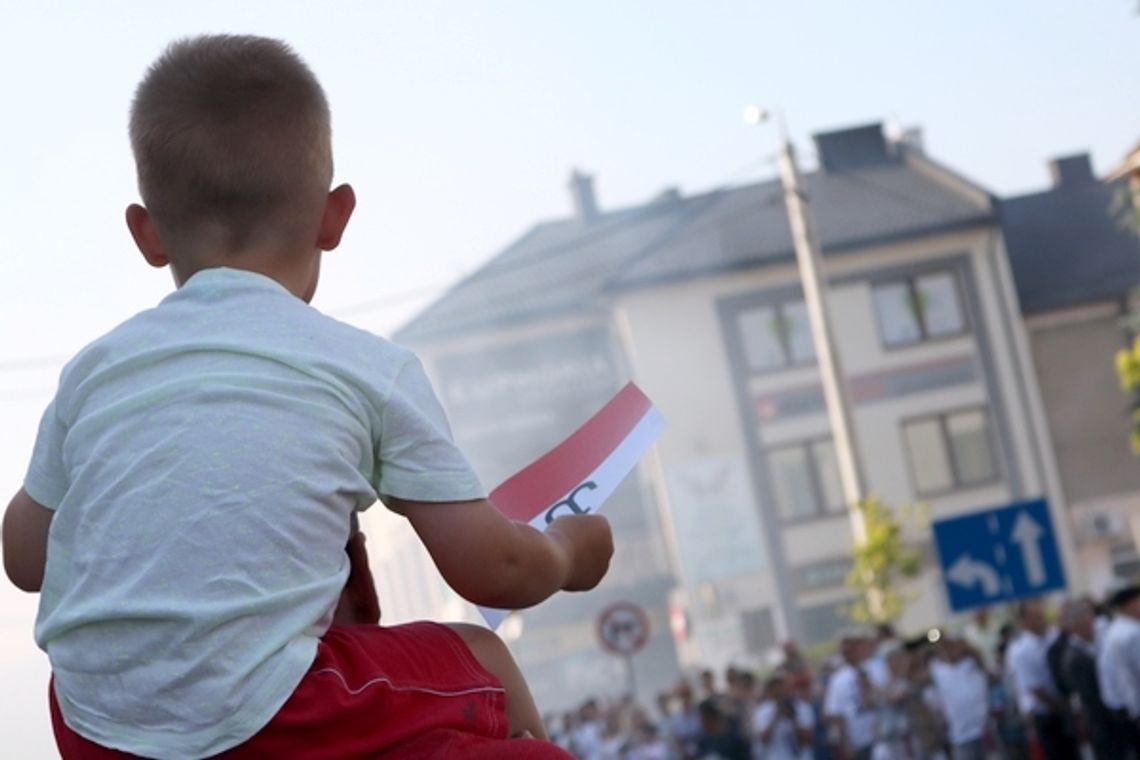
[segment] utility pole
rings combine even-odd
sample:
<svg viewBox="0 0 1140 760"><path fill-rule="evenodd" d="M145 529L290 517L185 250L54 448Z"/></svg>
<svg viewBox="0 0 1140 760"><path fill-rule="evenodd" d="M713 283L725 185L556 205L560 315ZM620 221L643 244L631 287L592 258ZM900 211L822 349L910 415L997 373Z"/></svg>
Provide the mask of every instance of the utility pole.
<svg viewBox="0 0 1140 760"><path fill-rule="evenodd" d="M833 437L844 499L847 505L853 539L856 547L866 541L866 527L858 504L867 495L851 419L849 395L844 380L841 361L834 341L832 325L825 295L825 282L822 271L822 261L792 146L781 117L777 117L780 139L779 165L785 200L804 298L815 347L829 422ZM770 114L753 106L746 113L747 120L754 124L767 120Z"/></svg>

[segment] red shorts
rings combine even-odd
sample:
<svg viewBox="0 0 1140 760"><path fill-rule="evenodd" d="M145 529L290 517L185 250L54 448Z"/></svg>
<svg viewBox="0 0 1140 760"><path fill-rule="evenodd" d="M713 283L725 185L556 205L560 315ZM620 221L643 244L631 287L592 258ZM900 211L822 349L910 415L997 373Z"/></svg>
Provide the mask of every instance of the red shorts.
<svg viewBox="0 0 1140 760"><path fill-rule="evenodd" d="M423 622L391 627L333 625L322 639L313 665L283 707L265 727L247 741L216 756L219 760L246 760L276 758L319 760L430 758L570 758L554 745L534 740L508 739L505 693L499 681L480 664L457 633L442 625ZM75 733L64 723L54 692L50 689L51 716L57 745L64 760L124 760L132 755L100 746Z"/></svg>

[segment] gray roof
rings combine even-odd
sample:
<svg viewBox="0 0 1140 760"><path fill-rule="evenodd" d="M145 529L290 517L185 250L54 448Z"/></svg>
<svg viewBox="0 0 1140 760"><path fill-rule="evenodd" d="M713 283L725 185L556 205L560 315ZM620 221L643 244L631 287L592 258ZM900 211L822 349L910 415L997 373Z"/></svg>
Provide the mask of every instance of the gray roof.
<svg viewBox="0 0 1140 760"><path fill-rule="evenodd" d="M1010 198L1001 202L1000 211L1003 231L1023 313L1030 314L1122 297L1140 282L1140 240L1135 232L1127 231L1114 217L1114 198L1120 186L1091 180L1064 184L1047 191Z"/></svg>
<svg viewBox="0 0 1140 760"><path fill-rule="evenodd" d="M643 206L602 213L590 222L571 219L541 223L437 300L396 333L396 340L410 343L594 308L611 292L789 261L794 257L780 183L775 180L683 198L670 194ZM901 150L880 163L806 174L804 180L824 254L994 221L996 215L989 196L916 154Z"/></svg>

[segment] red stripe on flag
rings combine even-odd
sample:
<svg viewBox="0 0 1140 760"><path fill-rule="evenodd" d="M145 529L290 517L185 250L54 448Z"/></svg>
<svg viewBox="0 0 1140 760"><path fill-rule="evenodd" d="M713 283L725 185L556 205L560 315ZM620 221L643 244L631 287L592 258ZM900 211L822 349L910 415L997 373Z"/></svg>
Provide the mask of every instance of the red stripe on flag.
<svg viewBox="0 0 1140 760"><path fill-rule="evenodd" d="M545 455L517 473L494 490L489 497L498 509L513 520L528 522L577 486L611 454L652 407L652 402L632 383L628 383L616 396L568 438Z"/></svg>

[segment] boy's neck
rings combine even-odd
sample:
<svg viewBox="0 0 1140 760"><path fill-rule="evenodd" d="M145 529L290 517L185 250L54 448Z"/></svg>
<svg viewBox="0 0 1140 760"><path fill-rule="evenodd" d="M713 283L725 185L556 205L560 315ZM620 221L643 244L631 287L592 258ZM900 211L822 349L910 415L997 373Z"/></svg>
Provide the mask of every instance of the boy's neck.
<svg viewBox="0 0 1140 760"><path fill-rule="evenodd" d="M295 296L308 303L314 295L319 275L321 251L313 251L307 255L289 252L259 249L250 249L223 255L188 257L182 261L171 261L171 268L177 287L181 286L195 274L208 269L227 268L253 272L273 279Z"/></svg>

